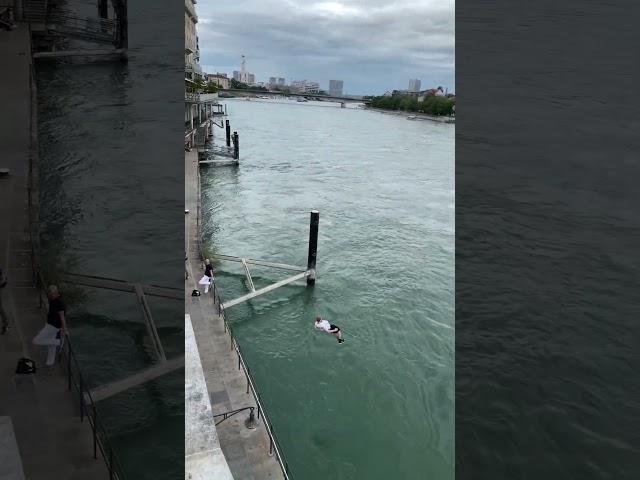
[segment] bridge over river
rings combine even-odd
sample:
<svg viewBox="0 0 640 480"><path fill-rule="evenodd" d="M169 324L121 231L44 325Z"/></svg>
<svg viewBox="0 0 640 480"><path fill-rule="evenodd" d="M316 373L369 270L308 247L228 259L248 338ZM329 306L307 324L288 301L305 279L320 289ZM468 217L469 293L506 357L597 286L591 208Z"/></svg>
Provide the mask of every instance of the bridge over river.
<svg viewBox="0 0 640 480"><path fill-rule="evenodd" d="M353 103L363 103L364 101L362 97L356 96L337 96L297 93L288 93L276 91L266 91L239 89L221 89L218 93L228 93L235 96L254 97L267 96L271 98L283 98L290 97L310 99L321 101L326 101L342 103L352 102Z"/></svg>

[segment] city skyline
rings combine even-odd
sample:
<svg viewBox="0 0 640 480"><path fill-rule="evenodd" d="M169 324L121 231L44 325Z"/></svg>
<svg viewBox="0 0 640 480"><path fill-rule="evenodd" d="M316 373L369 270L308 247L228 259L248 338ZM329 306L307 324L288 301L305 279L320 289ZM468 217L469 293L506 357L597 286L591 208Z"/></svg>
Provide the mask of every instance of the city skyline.
<svg viewBox="0 0 640 480"><path fill-rule="evenodd" d="M344 80L344 94L382 94L388 90L405 88L409 79L420 78L425 88L441 85L452 93L455 87L454 1L439 2L424 0L420 2L399 1L391 6L380 0L367 1L319 2L308 4L291 0L249 0L240 8L230 5L199 2L198 7L200 18L198 26L201 54L201 65L206 72L230 72L238 70L240 55L246 55L248 69L256 74L256 80L267 83L272 76L284 77L288 81L306 78L319 83L325 91L333 79ZM314 28L310 34L309 24Z"/></svg>

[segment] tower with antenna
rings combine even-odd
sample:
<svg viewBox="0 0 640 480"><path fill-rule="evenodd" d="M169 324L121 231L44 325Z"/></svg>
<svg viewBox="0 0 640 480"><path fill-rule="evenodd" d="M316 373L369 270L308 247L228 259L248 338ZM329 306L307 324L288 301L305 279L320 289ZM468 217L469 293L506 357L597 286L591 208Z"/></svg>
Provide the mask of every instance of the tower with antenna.
<svg viewBox="0 0 640 480"><path fill-rule="evenodd" d="M243 83L248 83L248 76L246 70L246 59L244 55L241 55L241 62L240 77L240 81Z"/></svg>

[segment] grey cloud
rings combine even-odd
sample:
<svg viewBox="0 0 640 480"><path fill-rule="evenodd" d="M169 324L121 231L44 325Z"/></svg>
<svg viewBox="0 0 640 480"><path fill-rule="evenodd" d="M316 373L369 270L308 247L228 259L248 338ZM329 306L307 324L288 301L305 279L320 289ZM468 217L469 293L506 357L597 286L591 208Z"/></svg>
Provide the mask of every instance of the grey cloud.
<svg viewBox="0 0 640 480"><path fill-rule="evenodd" d="M232 4L202 0L197 5L198 13L202 20L198 25L202 65L220 68L238 65L241 53L247 56L248 69L262 82L272 75L320 81L325 88L329 78L345 79L345 90L354 93L379 93L388 89L405 88L410 77L421 78L424 86L446 83L452 90L454 79L455 46L454 1L410 1L344 0L337 2L305 2L289 0L248 0ZM344 14L332 14L331 9Z"/></svg>

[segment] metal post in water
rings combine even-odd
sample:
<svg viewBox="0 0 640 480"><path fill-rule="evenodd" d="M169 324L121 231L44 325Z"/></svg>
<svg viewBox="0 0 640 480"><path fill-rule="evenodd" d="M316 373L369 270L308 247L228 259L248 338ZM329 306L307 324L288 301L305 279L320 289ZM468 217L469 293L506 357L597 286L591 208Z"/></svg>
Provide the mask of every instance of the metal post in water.
<svg viewBox="0 0 640 480"><path fill-rule="evenodd" d="M231 145L231 132L230 123L228 119L225 121L226 125L226 143L227 147L230 147Z"/></svg>
<svg viewBox="0 0 640 480"><path fill-rule="evenodd" d="M98 16L103 19L108 19L108 0L99 0L98 3Z"/></svg>
<svg viewBox="0 0 640 480"><path fill-rule="evenodd" d="M234 154L234 159L239 159L239 137L237 132L234 132L233 134Z"/></svg>
<svg viewBox="0 0 640 480"><path fill-rule="evenodd" d="M312 286L315 284L315 273L317 254L318 229L319 227L319 212L316 210L312 210L310 216L309 244L308 257L307 270L311 270L311 274L307 278L307 285Z"/></svg>
<svg viewBox="0 0 640 480"><path fill-rule="evenodd" d="M93 441L94 455L94 459L97 459L97 423L96 419L97 413L95 404L93 404Z"/></svg>

